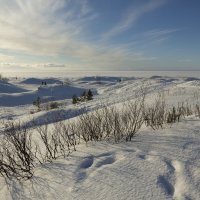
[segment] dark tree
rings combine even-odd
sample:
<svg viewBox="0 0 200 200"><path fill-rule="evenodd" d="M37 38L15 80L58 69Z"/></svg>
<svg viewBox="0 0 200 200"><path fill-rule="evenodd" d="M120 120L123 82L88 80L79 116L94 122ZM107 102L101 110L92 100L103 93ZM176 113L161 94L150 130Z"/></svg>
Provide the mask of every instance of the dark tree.
<svg viewBox="0 0 200 200"><path fill-rule="evenodd" d="M92 100L93 98L93 94L91 90L89 88L88 92L87 97L88 100Z"/></svg>
<svg viewBox="0 0 200 200"><path fill-rule="evenodd" d="M78 103L78 99L76 95L73 95L72 100L73 105L74 104Z"/></svg>
<svg viewBox="0 0 200 200"><path fill-rule="evenodd" d="M38 110L40 110L41 101L40 97L36 97L38 98L34 101L33 100L33 105L38 107Z"/></svg>
<svg viewBox="0 0 200 200"><path fill-rule="evenodd" d="M87 98L87 91L85 90L82 94L81 96L85 99Z"/></svg>

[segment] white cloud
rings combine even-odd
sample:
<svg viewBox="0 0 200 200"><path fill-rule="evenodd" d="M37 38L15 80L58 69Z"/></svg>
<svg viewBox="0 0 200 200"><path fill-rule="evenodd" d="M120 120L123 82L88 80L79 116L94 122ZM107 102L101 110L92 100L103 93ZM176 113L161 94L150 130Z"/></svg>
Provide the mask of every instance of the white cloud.
<svg viewBox="0 0 200 200"><path fill-rule="evenodd" d="M94 66L98 67L105 66L122 66L127 65L131 66L135 63L137 64L138 62L155 60L155 57L145 55L141 52L131 49L125 45L111 45L107 42L91 42L86 39L85 35L88 29L88 25L97 15L90 6L87 0L6 0L0 0L0 48L23 54L38 56L51 56L56 57L60 55L73 58L77 60L76 66L78 62L86 66ZM127 30L145 14L157 8L165 2L164 0L150 0L149 2L139 7L132 10L115 26L108 32L103 36L108 39L113 36ZM16 66L14 61L9 57L0 58L3 63L10 63ZM43 66L52 67L56 66L56 64L42 64Z"/></svg>
<svg viewBox="0 0 200 200"><path fill-rule="evenodd" d="M154 30L150 30L144 33L144 38L145 38L151 42L152 43L156 44L160 44L164 42L169 39L172 34L180 30L176 29L152 29Z"/></svg>
<svg viewBox="0 0 200 200"><path fill-rule="evenodd" d="M72 48L76 42L76 37L80 36L82 29L84 29L84 25L90 10L87 6L87 1L81 1L75 0L71 1L61 0L36 0L32 1L20 0L0 0L1 7L0 8L0 45L2 49L8 49L26 52L26 53L30 54L41 55L57 55L63 53L63 49L67 47Z"/></svg>
<svg viewBox="0 0 200 200"><path fill-rule="evenodd" d="M30 66L37 68L42 68L40 67L45 68L62 68L67 66L63 64L48 63L44 63L42 64L33 64Z"/></svg>
<svg viewBox="0 0 200 200"><path fill-rule="evenodd" d="M119 34L125 31L126 31L135 25L140 18L145 14L154 10L159 7L165 3L165 0L151 0L146 3L141 5L142 6L134 7L128 12L127 13L121 20L118 24L111 28L108 32L103 34L103 39L109 39L109 38Z"/></svg>
<svg viewBox="0 0 200 200"><path fill-rule="evenodd" d="M178 31L178 29L154 29L152 30L151 30L147 32L146 31L146 35L151 37L154 38L155 38L167 35Z"/></svg>
<svg viewBox="0 0 200 200"><path fill-rule="evenodd" d="M0 54L0 63L12 62L16 59L15 58L14 56L9 56L4 54Z"/></svg>
<svg viewBox="0 0 200 200"><path fill-rule="evenodd" d="M192 59L186 58L182 59L179 59L178 62L187 63L193 62L192 61Z"/></svg>

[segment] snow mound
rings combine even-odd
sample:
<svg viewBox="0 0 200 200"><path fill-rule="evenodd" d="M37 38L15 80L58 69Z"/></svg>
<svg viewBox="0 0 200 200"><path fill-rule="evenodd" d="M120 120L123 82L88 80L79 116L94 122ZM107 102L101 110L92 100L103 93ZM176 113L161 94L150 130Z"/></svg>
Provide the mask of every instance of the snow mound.
<svg viewBox="0 0 200 200"><path fill-rule="evenodd" d="M43 102L59 100L70 99L74 96L73 95L79 96L86 90L83 88L75 87L71 86L61 85L55 85L51 86L40 86L37 91L27 92L16 94L4 94L0 95L1 102L0 106L8 106L6 107L24 105L28 104L32 104L34 100L38 97L40 97L43 101ZM93 93L95 94L96 92L94 91Z"/></svg>
<svg viewBox="0 0 200 200"><path fill-rule="evenodd" d="M178 86L185 87L200 87L200 80L192 80L194 81L189 81L184 83Z"/></svg>
<svg viewBox="0 0 200 200"><path fill-rule="evenodd" d="M19 93L27 91L27 90L24 89L16 86L12 84L2 81L0 81L0 93Z"/></svg>
<svg viewBox="0 0 200 200"><path fill-rule="evenodd" d="M91 84L89 85L93 84L106 85L112 85L125 80L134 80L137 78L131 77L118 77L102 76L87 76L89 77L84 77L77 79L77 83L78 82L82 84Z"/></svg>
<svg viewBox="0 0 200 200"><path fill-rule="evenodd" d="M60 100L72 98L73 94L74 95L80 96L83 92L86 89L72 86L60 85L54 85L52 86L42 86L38 88L38 92L37 92L39 96L51 96L56 100Z"/></svg>
<svg viewBox="0 0 200 200"><path fill-rule="evenodd" d="M115 81L122 79L119 77L114 77L100 76L91 76L87 77L84 77L79 79L79 81L88 81L86 82L93 81L102 81L117 82Z"/></svg>
<svg viewBox="0 0 200 200"><path fill-rule="evenodd" d="M186 80L184 81L193 81L200 80L199 78L193 77L188 77L184 79Z"/></svg>
<svg viewBox="0 0 200 200"><path fill-rule="evenodd" d="M200 120L194 116L183 118L180 123L155 131L148 127L141 128L140 132L133 138L131 142L123 142L116 144L108 141L96 142L81 143L77 146L77 150L65 158L60 158L51 163L46 163L40 166L36 166L33 178L23 183L16 182L12 179L7 187L4 179L0 176L0 193L1 199L58 199L77 200L81 199L94 200L119 200L117 199L136 200L144 199L153 200L162 200L175 199L179 200L200 199ZM76 78L70 79L70 85L56 84L58 79L26 79L10 80L10 83L0 83L2 87L6 85L20 87L28 88L28 92L14 93L0 93L0 117L18 119L31 126L33 133L33 137L37 137L36 126L49 123L49 128L54 127L51 123L62 120L76 120L80 113L91 112L103 107L103 105L122 107L124 101L136 99L140 94L142 85L145 89L147 101L150 105L155 99L159 92L163 92L166 97L166 101L167 105L175 105L180 102L185 102L194 103L200 99L200 79L182 77L177 79L163 76L154 76L150 78L130 78L110 77L107 76L103 77L92 77ZM43 110L30 116L30 109L33 109L32 103L38 96L44 101L56 100L60 105L58 109L48 110ZM82 94L84 90L91 88L94 94L98 93L92 101L72 105L71 98L74 94L78 96ZM41 85L41 81L52 80L46 85Z"/></svg>
<svg viewBox="0 0 200 200"><path fill-rule="evenodd" d="M62 81L59 80L54 78L41 79L35 78L30 78L26 79L20 83L27 84L34 84L39 85L37 84L42 84L42 82L46 82L48 84L62 84Z"/></svg>
<svg viewBox="0 0 200 200"><path fill-rule="evenodd" d="M170 77L164 76L151 76L150 79L155 80L157 80L161 82L171 82L179 80L178 79Z"/></svg>

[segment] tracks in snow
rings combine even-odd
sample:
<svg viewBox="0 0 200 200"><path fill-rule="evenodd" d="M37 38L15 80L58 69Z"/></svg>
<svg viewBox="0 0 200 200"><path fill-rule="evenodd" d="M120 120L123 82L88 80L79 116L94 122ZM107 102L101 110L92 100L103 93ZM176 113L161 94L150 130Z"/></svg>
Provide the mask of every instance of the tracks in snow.
<svg viewBox="0 0 200 200"><path fill-rule="evenodd" d="M190 192L190 188L193 188L193 182L188 178L194 179L195 173L198 179L199 176L198 173L199 172L198 168L194 168L190 165L192 161L196 166L196 157L184 160L184 156L190 155L190 151L199 150L197 142L189 142L182 146L182 158L176 155L172 156L165 155L165 152L158 152L153 150L148 152L143 150L137 149L118 151L109 152L93 155L85 156L80 162L75 173L75 189L79 184L81 185L86 182L86 184L92 179L96 180L96 175L98 175L105 172L102 170L117 170L118 163L127 162L128 157L135 157L135 162L139 162L146 167L150 169L155 173L151 174L154 176L155 185L163 196L166 198L181 200L192 200L195 195ZM198 191L195 192L198 194Z"/></svg>
<svg viewBox="0 0 200 200"><path fill-rule="evenodd" d="M95 155L91 155L87 157L83 158L83 159L80 163L75 174L76 174L76 179L75 177L76 183L80 183L87 180L88 177L93 176L93 174L97 171L101 170L105 167L109 165L115 164L115 163L120 161L124 159L124 157L121 153L117 154L114 152L108 152L110 153L105 153L94 156Z"/></svg>
<svg viewBox="0 0 200 200"><path fill-rule="evenodd" d="M88 191L92 189L96 192L96 187L103 188L106 184L108 190L117 192L120 185L126 185L127 191L134 191L135 199L140 199L136 197L138 196L144 195L145 198L152 199L167 200L165 199L184 200L195 200L200 199L200 154L199 131L198 132L199 126L194 127L194 130L187 126L187 131L184 125L183 129L178 128L180 135L173 136L170 132L168 136L159 134L155 136L153 135L148 135L136 138L131 145L131 148L122 145L118 150L118 146L111 149L106 146L109 150L108 152L102 153L102 151L86 155L79 160L73 175L74 181L71 192ZM145 186L145 191L141 186L141 185ZM105 151L104 145L101 150ZM129 199L128 192L127 194L127 199ZM172 129L173 132L177 130ZM87 151L91 153L93 151Z"/></svg>
<svg viewBox="0 0 200 200"><path fill-rule="evenodd" d="M189 189L189 184L186 176L187 174L187 163L177 160L171 160L167 158L161 156L157 153L154 151L146 153L142 153L142 152L137 155L137 157L145 162L149 162L155 164L155 168L160 168L158 167L163 166L165 170L157 176L157 181L156 183L158 187L165 195L172 199L183 200L190 200L194 199L189 195L188 187Z"/></svg>

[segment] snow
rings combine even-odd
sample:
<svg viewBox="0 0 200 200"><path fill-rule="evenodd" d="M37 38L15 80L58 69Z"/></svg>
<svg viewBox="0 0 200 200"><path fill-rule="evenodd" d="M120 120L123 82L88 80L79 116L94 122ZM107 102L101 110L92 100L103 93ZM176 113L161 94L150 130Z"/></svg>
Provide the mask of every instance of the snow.
<svg viewBox="0 0 200 200"><path fill-rule="evenodd" d="M141 129L131 142L114 143L105 141L99 142L89 142L87 145L83 143L77 146L77 150L64 159L57 159L56 161L37 166L33 177L31 180L20 182L13 180L7 180L6 184L4 179L0 177L0 200L19 199L33 199L42 200L46 199L101 200L133 200L145 199L154 200L164 200L168 199L187 200L196 200L200 199L200 121L195 115L182 119L180 123L165 127L165 129L155 130L145 127ZM10 79L8 83L0 82L0 119L20 119L25 123L29 123L34 120L36 125L39 124L51 123L57 120L75 120L80 112L93 111L100 108L104 105L115 105L119 107L127 100L135 99L138 95L138 91L141 90L142 85L147 93L147 101L151 104L159 92L164 91L165 97L168 105L176 105L181 102L188 102L191 104L195 104L199 102L200 94L200 84L198 78L192 77L178 77L158 76L156 75L149 78L124 77L116 76L102 76L68 77L67 84L63 84L66 80L65 78L26 78ZM60 108L53 110L42 110L31 115L29 111L36 109L31 103L39 96L44 99L55 100L60 104ZM85 102L76 105L72 105L71 98L75 93L78 97L85 89L92 89L95 98L91 101ZM41 85L41 81L46 81L48 85Z"/></svg>
<svg viewBox="0 0 200 200"><path fill-rule="evenodd" d="M0 94L3 93L18 93L28 91L25 89L21 88L9 83L2 81L0 81Z"/></svg>
<svg viewBox="0 0 200 200"><path fill-rule="evenodd" d="M35 78L29 78L27 79L26 79L22 81L21 82L21 83L26 84L34 84L38 85L42 83L42 82L46 82L48 84L57 84L55 83L60 84L63 82L59 80L54 78L47 78L43 79Z"/></svg>
<svg viewBox="0 0 200 200"><path fill-rule="evenodd" d="M33 179L22 184L16 183L10 192L13 196L13 199L95 199L99 200L106 199L172 199L200 199L200 175L199 170L200 165L199 161L200 157L200 141L199 137L200 123L193 123L194 118L190 118L185 120L176 126L171 128L154 132L148 129L141 132L133 141L128 143L112 144L104 142L94 143L90 143L86 146L82 145L79 146L77 152L73 152L66 160L58 160L53 163L44 165L37 168ZM5 191L0 190L2 196ZM9 195L4 199L9 198L10 194L6 194Z"/></svg>
<svg viewBox="0 0 200 200"><path fill-rule="evenodd" d="M75 95L80 96L83 92L84 90L85 89L76 87L64 85L50 85L45 86L38 86L38 88L34 91L25 92L8 94L0 94L1 104L1 106L5 106L10 107L14 106L23 105L32 104L34 100L38 97L45 101L50 101L50 100L54 101L56 100L71 99L73 95ZM7 87L3 90L7 90L9 88Z"/></svg>

